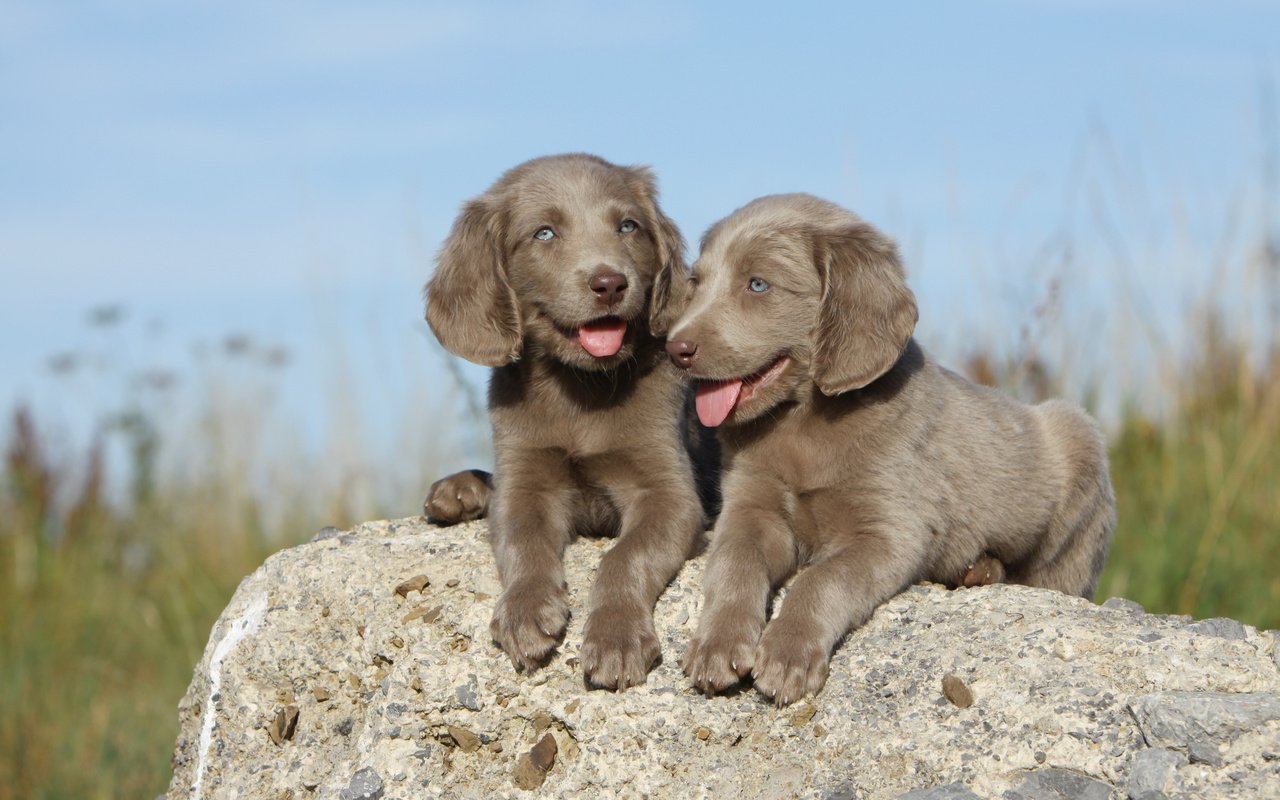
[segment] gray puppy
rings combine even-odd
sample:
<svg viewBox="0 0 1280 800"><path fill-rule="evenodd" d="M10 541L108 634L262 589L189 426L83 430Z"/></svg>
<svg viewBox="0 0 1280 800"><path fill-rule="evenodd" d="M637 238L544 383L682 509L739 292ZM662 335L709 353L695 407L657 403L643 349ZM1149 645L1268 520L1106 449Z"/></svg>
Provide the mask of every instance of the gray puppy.
<svg viewBox="0 0 1280 800"><path fill-rule="evenodd" d="M972 583L976 564L1005 570L1009 581L1090 597L1105 561L1116 516L1104 441L1092 419L1061 400L1028 406L936 365L911 338L918 312L893 243L851 212L810 195L761 197L710 228L680 303L666 349L697 383L697 409L703 424L718 428L723 454L722 508L705 576L705 609L682 665L694 684L706 692L725 689L750 673L758 690L783 705L823 688L833 646L851 629L864 623L878 605L918 580ZM771 591L796 574L776 619L765 625Z"/></svg>
<svg viewBox="0 0 1280 800"><path fill-rule="evenodd" d="M474 470L458 473L433 484L425 509L429 517L446 523L490 515L490 534L503 589L490 631L518 668L529 670L547 658L564 632L568 611L562 553L573 533L619 534L619 539L603 558L591 595L582 651L583 674L595 685L619 689L641 683L660 653L651 613L658 594L682 565L704 524L684 421L688 388L662 349L667 291L674 274L684 278L683 241L676 227L658 207L654 180L647 169L617 166L593 156L575 154L534 159L508 171L489 190L465 205L439 255L437 269L426 290L428 323L442 344L454 354L494 368L488 389L496 461L495 476Z"/></svg>

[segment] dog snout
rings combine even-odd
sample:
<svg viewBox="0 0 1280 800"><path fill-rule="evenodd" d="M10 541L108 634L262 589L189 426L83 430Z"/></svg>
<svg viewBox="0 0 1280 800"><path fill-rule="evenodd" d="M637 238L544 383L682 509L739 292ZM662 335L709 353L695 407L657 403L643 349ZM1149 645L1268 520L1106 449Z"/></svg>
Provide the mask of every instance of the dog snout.
<svg viewBox="0 0 1280 800"><path fill-rule="evenodd" d="M697 344L680 338L673 338L667 341L665 347L673 362L679 367L688 368L692 366L697 354Z"/></svg>
<svg viewBox="0 0 1280 800"><path fill-rule="evenodd" d="M589 286L596 296L597 301L607 306L612 307L621 302L628 285L626 276L616 271L605 269L600 269L593 273L588 282Z"/></svg>

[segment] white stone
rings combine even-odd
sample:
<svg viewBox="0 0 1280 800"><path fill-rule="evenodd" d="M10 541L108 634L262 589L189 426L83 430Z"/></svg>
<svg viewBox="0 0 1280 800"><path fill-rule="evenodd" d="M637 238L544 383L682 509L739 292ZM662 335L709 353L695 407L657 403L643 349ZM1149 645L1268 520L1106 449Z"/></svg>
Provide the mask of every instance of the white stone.
<svg viewBox="0 0 1280 800"><path fill-rule="evenodd" d="M562 647L547 666L530 675L518 675L487 635L498 587L483 522L440 529L414 519L371 523L281 552L244 581L216 626L180 709L181 725L168 797L329 798L371 787L391 798L525 796L514 782L516 762L542 735L534 720L549 721L559 752L540 792L550 797L828 797L891 798L913 790L960 785L984 798L1062 781L1065 769L1124 794L1131 769L1147 746L1128 705L1153 692L1278 692L1280 683L1272 639L1245 625L1243 639L1226 639L1186 630L1189 621L1108 607L1042 590L1007 585L950 591L934 586L914 586L881 607L872 620L841 643L811 720L797 725L795 710L769 706L752 690L709 698L693 691L677 665L700 611L703 559L691 560L657 604L656 619L664 657L645 685L619 694L585 688L577 662L586 596L602 551L592 540L575 542L565 555L574 617ZM1280 796L1279 744L1273 725L1226 746L1221 766L1194 763L1177 769L1168 781L1201 797ZM276 746L266 732L278 708L291 704L301 709L294 738ZM975 704L960 710L942 698L941 677L953 672L974 690ZM431 585L402 599L393 590L405 578L426 573ZM455 745L450 726L479 736L479 746L469 752ZM413 610L438 608L437 619L401 621Z"/></svg>

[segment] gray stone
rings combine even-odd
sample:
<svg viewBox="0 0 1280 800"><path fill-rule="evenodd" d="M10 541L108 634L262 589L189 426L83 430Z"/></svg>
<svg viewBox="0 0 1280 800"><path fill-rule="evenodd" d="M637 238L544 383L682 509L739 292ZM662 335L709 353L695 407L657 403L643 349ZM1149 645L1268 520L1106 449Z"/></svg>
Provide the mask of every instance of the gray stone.
<svg viewBox="0 0 1280 800"><path fill-rule="evenodd" d="M911 791L899 796L896 800L982 800L979 796L970 791L963 783L955 782L945 785Z"/></svg>
<svg viewBox="0 0 1280 800"><path fill-rule="evenodd" d="M1138 800L1153 793L1163 794L1168 791L1172 777L1178 768L1187 765L1188 761L1186 756L1175 751L1159 747L1141 749L1136 755L1127 781L1127 792L1131 800Z"/></svg>
<svg viewBox="0 0 1280 800"><path fill-rule="evenodd" d="M1207 739L1197 738L1187 742L1187 749L1189 760L1195 763L1208 764L1220 768L1224 762L1217 744Z"/></svg>
<svg viewBox="0 0 1280 800"><path fill-rule="evenodd" d="M1264 724L1280 722L1280 692L1262 692L1232 694L1217 692L1195 692L1174 691L1154 693L1140 697L1131 703L1131 708L1148 745L1175 749L1186 752L1192 761L1222 767L1224 763L1220 747L1231 744L1243 734L1258 731Z"/></svg>
<svg viewBox="0 0 1280 800"><path fill-rule="evenodd" d="M1101 605L1104 608L1138 614L1146 613L1144 607L1135 601L1126 598L1118 597L1110 597Z"/></svg>
<svg viewBox="0 0 1280 800"><path fill-rule="evenodd" d="M331 526L326 526L314 535L311 540L312 542L316 542L338 537L342 534L342 531L335 527Z"/></svg>
<svg viewBox="0 0 1280 800"><path fill-rule="evenodd" d="M340 800L379 800L383 797L384 787L382 778L374 769L367 767L359 770L353 775L347 785L340 793Z"/></svg>
<svg viewBox="0 0 1280 800"><path fill-rule="evenodd" d="M607 541L582 537L565 550L565 571L573 613L562 644L542 669L518 674L487 631L499 591L484 522L441 528L407 520L371 523L276 554L244 581L217 623L180 708L169 800L222 797L261 798L395 795L401 797L516 797L515 766L548 731L559 748L540 792L549 797L890 798L913 790L950 791L959 784L978 798L1090 795L1103 786L1127 786L1146 732L1156 744L1169 715L1159 697L1233 697L1256 710L1260 698L1280 692L1270 639L1246 627L1244 639L1226 639L1187 632L1185 620L1111 609L1049 591L1003 584L949 592L937 586L916 586L885 603L835 650L824 690L799 708L776 709L750 689L709 698L693 690L678 664L702 612L703 555L689 562L656 604L655 625L663 657L644 685L619 693L586 690L579 661L587 595ZM1207 738L1222 762L1176 770L1169 795L1207 798L1276 796L1280 725L1266 714L1227 713L1220 702L1204 724L1217 732L1223 716L1244 733ZM273 743L266 730L281 704L300 708L296 732L286 747ZM954 707L941 695L941 679L960 675L978 700L968 710ZM449 576L406 596L393 592L407 575ZM1189 753L1193 735L1160 747Z"/></svg>
<svg viewBox="0 0 1280 800"><path fill-rule="evenodd" d="M851 784L842 781L835 788L825 791L821 796L822 800L857 800L857 796Z"/></svg>
<svg viewBox="0 0 1280 800"><path fill-rule="evenodd" d="M469 675L470 681L455 688L455 697L462 706L473 711L478 711L482 708L481 703L476 692L476 675Z"/></svg>
<svg viewBox="0 0 1280 800"><path fill-rule="evenodd" d="M1240 622L1233 619L1220 617L1202 620L1188 625L1187 630L1204 635L1233 640L1244 640L1246 636L1245 626Z"/></svg>
<svg viewBox="0 0 1280 800"><path fill-rule="evenodd" d="M1006 791L1002 796L1007 800L1110 800L1112 789L1110 784L1065 769L1046 769L1029 773L1016 789Z"/></svg>

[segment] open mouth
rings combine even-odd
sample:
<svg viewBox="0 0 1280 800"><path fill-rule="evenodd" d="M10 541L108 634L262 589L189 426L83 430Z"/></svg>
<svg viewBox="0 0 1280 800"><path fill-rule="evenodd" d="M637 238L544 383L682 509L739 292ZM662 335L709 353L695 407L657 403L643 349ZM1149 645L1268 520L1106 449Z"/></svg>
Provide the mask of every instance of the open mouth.
<svg viewBox="0 0 1280 800"><path fill-rule="evenodd" d="M627 330L627 321L617 317L605 317L582 324L571 336L593 357L602 358L615 355L622 347Z"/></svg>
<svg viewBox="0 0 1280 800"><path fill-rule="evenodd" d="M747 377L716 381L704 380L698 381L696 389L696 408L700 420L706 427L718 427L738 407L752 399L758 389L770 383L780 375L790 363L790 357L784 354L763 370Z"/></svg>

